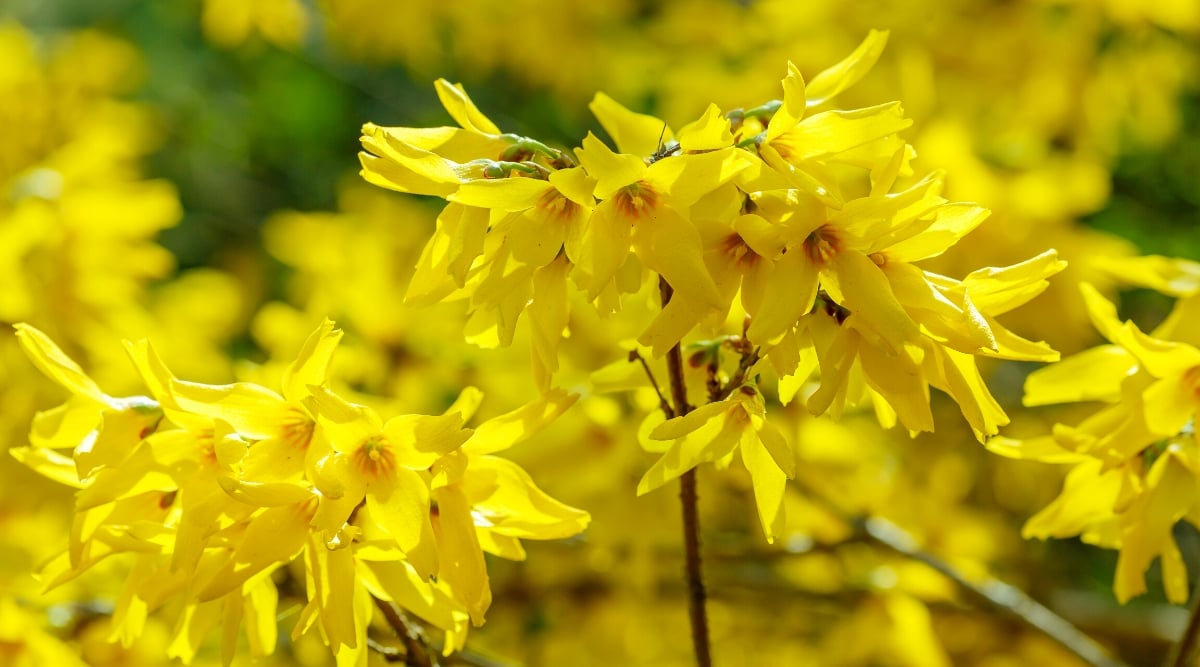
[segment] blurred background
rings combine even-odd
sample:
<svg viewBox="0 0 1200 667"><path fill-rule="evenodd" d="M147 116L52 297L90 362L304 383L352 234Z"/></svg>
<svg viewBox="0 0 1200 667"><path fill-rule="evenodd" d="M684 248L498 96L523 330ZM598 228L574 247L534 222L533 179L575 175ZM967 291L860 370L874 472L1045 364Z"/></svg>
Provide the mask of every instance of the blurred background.
<svg viewBox="0 0 1200 667"><path fill-rule="evenodd" d="M905 136L918 150L917 171L947 170L949 198L979 202L994 215L932 268L958 278L977 266L1012 264L1054 246L1071 266L1045 295L1005 318L1008 327L1068 354L1096 343L1075 284L1085 279L1122 298L1122 314L1150 327L1164 316L1171 302L1147 290L1124 290L1095 260L1154 253L1200 260L1200 4L1193 0L956 0L944 1L620 0L594 3L404 0L4 0L0 5L0 321L31 323L47 332L113 396L142 392L119 341L148 336L178 376L204 382L272 379L325 315L347 331L334 371L341 388L385 410L439 411L468 383L486 391L485 415L506 411L533 393L524 339L505 350L479 350L460 343L463 312L453 304L413 310L401 302L407 279L441 204L370 187L356 175L360 125L449 125L431 84L438 76L461 83L499 127L569 149L598 127L586 107L596 90L680 127L714 101L725 110L775 99L789 59L808 77L847 55L872 27L891 30L888 48L870 76L842 97L846 108L899 99L915 123ZM759 532L746 478L707 470L699 475L717 664L868 665L1071 665L1075 659L1043 636L977 601L933 570L862 540L838 513L883 515L911 532L925 549L973 577L997 576L1031 593L1134 665L1156 665L1187 614L1165 603L1151 571L1150 593L1122 607L1110 593L1115 554L1072 541L1022 541L1019 526L1059 492L1062 472L1049 466L1000 459L983 451L949 401L940 405L937 434L914 438L879 430L870 414L836 423L783 413L805 469L788 497L788 537L768 546ZM637 333L579 319L564 350L563 385L588 394L558 425L513 453L547 492L594 514L585 538L532 546L526 563L490 562L496 603L467 646L508 665L691 665L676 501L669 490L636 499L635 484L653 457L637 446L637 426L657 405L649 389L606 395L588 390L588 373L623 357L620 345ZM0 458L0 665L8 644L56 645L94 665L163 665L172 620L166 612L131 649L109 644L106 613L123 577L122 562L42 596L31 572L65 546L71 492ZM0 450L24 444L32 415L65 399L25 361L8 325L0 329ZM990 386L1005 406L1018 406L1026 364L992 367ZM323 647L282 642L274 663L332 665ZM1045 432L1058 413L1012 410L1011 436ZM1200 563L1200 540L1188 530L1178 535L1188 563ZM300 607L280 602L285 639Z"/></svg>

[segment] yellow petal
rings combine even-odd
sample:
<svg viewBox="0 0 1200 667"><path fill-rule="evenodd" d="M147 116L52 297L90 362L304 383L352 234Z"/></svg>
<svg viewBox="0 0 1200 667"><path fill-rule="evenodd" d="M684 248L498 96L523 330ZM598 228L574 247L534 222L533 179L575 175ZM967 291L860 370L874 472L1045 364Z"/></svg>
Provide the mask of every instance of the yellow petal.
<svg viewBox="0 0 1200 667"><path fill-rule="evenodd" d="M732 408L734 404L730 401L726 400L703 405L680 417L676 417L661 423L650 432L649 437L655 440L670 440L682 438L695 431Z"/></svg>
<svg viewBox="0 0 1200 667"><path fill-rule="evenodd" d="M1045 436L1021 440L999 436L995 436L988 439L985 443L986 448L993 453L1013 459L1033 460L1045 463L1078 463L1087 459L1088 457L1061 447L1052 436Z"/></svg>
<svg viewBox="0 0 1200 667"><path fill-rule="evenodd" d="M864 40L851 54L835 65L819 73L809 82L805 92L807 106L817 106L837 95L862 79L872 68L880 56L887 42L889 32L872 29Z"/></svg>
<svg viewBox="0 0 1200 667"><path fill-rule="evenodd" d="M595 206L594 192L596 187L596 182L583 167L574 167L566 169L562 169L551 172L547 180L564 196L573 202L589 209Z"/></svg>
<svg viewBox="0 0 1200 667"><path fill-rule="evenodd" d="M778 285L788 285L788 294L786 298L772 297L769 291L757 309L748 313L751 317L751 323L746 335L754 342L764 344L783 334L812 309L818 289L819 272L817 266L807 258L801 249L797 248L780 257L773 265L766 279Z"/></svg>
<svg viewBox="0 0 1200 667"><path fill-rule="evenodd" d="M618 189L640 181L648 168L642 158L637 155L614 152L590 132L575 151L580 163L590 177L596 180L594 195L601 199L609 199Z"/></svg>
<svg viewBox="0 0 1200 667"><path fill-rule="evenodd" d="M770 141L784 132L790 130L804 117L806 105L806 92L804 79L798 68L789 60L787 64L788 73L782 81L783 97L780 107L775 113L767 127L766 140Z"/></svg>
<svg viewBox="0 0 1200 667"><path fill-rule="evenodd" d="M366 506L372 519L382 527L395 541L419 574L426 579L438 571L438 555L430 517L430 493L426 482L418 473L402 468L396 468L394 477L378 485L375 491L366 495Z"/></svg>
<svg viewBox="0 0 1200 667"><path fill-rule="evenodd" d="M569 252L576 268L572 275L587 294L589 299L595 299L609 284L628 257L632 227L631 221L620 212L616 200L608 199L601 203L590 218L585 222L574 252Z"/></svg>
<svg viewBox="0 0 1200 667"><path fill-rule="evenodd" d="M208 385L172 379L170 387L178 408L187 412L215 419L221 419L232 425L237 432L251 439L265 439L278 433L286 406L282 397L267 388L251 383L238 383L226 385Z"/></svg>
<svg viewBox="0 0 1200 667"><path fill-rule="evenodd" d="M687 295L693 301L704 303L715 309L723 307L722 299L703 261L703 250L699 233L695 227L671 207L662 207L648 219L640 220L634 225L631 237L632 249L646 267L664 277L676 293Z"/></svg>
<svg viewBox="0 0 1200 667"><path fill-rule="evenodd" d="M260 482L240 480L227 476L220 476L217 480L221 488L231 497L241 502L257 507L274 507L301 503L313 497L313 491L305 486L297 484L282 482Z"/></svg>
<svg viewBox="0 0 1200 667"><path fill-rule="evenodd" d="M661 142L668 142L674 138L664 121L652 116L631 111L602 92L598 92L589 104L589 108L616 145L620 152L637 156L639 160L652 154L657 150Z"/></svg>
<svg viewBox="0 0 1200 667"><path fill-rule="evenodd" d="M361 175L367 182L400 192L444 197L454 192L463 180L455 169L455 164L433 153L397 142L390 142L384 135L376 133L363 135L362 143L367 152L360 152ZM364 127L364 132L379 130L369 124Z"/></svg>
<svg viewBox="0 0 1200 667"><path fill-rule="evenodd" d="M334 322L326 318L317 329L307 337L295 360L284 369L282 380L283 395L291 401L298 401L308 395L307 385L323 385L328 376L328 370L335 350L342 337L342 330L335 328Z"/></svg>
<svg viewBox="0 0 1200 667"><path fill-rule="evenodd" d="M492 456L484 456L472 461L471 468L463 481L462 488L470 502L477 523L485 522L491 530L499 534L526 539L560 539L578 534L585 529L591 519L588 513L556 500L536 486L526 471L511 461Z"/></svg>
<svg viewBox="0 0 1200 667"><path fill-rule="evenodd" d="M652 357L660 358L702 321L706 317L712 313L712 307L690 294L677 292L664 308L663 307L637 339L639 345L651 348Z"/></svg>
<svg viewBox="0 0 1200 667"><path fill-rule="evenodd" d="M906 262L914 262L938 256L980 225L991 214L989 210L975 205L955 202L938 207L932 214L933 220L924 230L914 236L899 242L887 248L888 258Z"/></svg>
<svg viewBox="0 0 1200 667"><path fill-rule="evenodd" d="M459 412L435 416L423 415L399 415L387 421L384 425L383 430L391 444L396 448L397 460L400 464L414 470L425 470L438 458L460 447L471 435L471 430L463 428L462 416Z"/></svg>
<svg viewBox="0 0 1200 667"><path fill-rule="evenodd" d="M639 481L637 492L639 496L654 490L703 462L717 461L731 454L736 447L743 433L749 426L749 415L745 415L740 406L735 406L736 411L742 412L742 419L725 418L725 413L720 417L705 421L701 427L685 436L675 440L670 449L657 460Z"/></svg>
<svg viewBox="0 0 1200 667"><path fill-rule="evenodd" d="M720 109L714 103L709 105L702 117L686 125L678 132L677 137L680 147L683 151L709 151L731 146L733 142L729 119L725 118Z"/></svg>
<svg viewBox="0 0 1200 667"><path fill-rule="evenodd" d="M1122 382L1137 370L1137 360L1124 349L1115 345L1102 345L1069 357L1055 364L1038 369L1029 375L1025 380L1023 405L1028 407L1071 402L1082 402L1096 400L1114 402L1120 399Z"/></svg>
<svg viewBox="0 0 1200 667"><path fill-rule="evenodd" d="M897 101L871 107L846 111L840 110L827 111L806 118L790 131L775 140L775 145L785 147L781 151L789 162L799 162L833 155L904 130L912 124L911 119L904 118L903 110Z"/></svg>
<svg viewBox="0 0 1200 667"><path fill-rule="evenodd" d="M550 388L553 376L558 367L558 348L568 324L569 318L567 287L567 275L571 267L565 256L559 256L556 260L540 268L534 273L532 300L527 309L531 327L533 372L539 388L544 392Z"/></svg>
<svg viewBox="0 0 1200 667"><path fill-rule="evenodd" d="M860 325L864 325L888 345L890 353L903 356L918 365L922 357L918 341L921 336L919 328L896 299L887 278L874 262L861 253L849 249L834 254L833 265L837 275L837 283L844 297L844 305L853 313Z"/></svg>
<svg viewBox="0 0 1200 667"><path fill-rule="evenodd" d="M1155 382L1144 391L1145 424L1154 434L1166 437L1177 435L1192 418L1197 406L1196 399L1193 393L1193 384L1178 376L1173 376Z"/></svg>
<svg viewBox="0 0 1200 667"><path fill-rule="evenodd" d="M549 181L532 178L512 177L508 178L486 179L468 181L447 197L448 201L458 202L465 205L513 212L520 211L533 207L546 192L554 187Z"/></svg>
<svg viewBox="0 0 1200 667"><path fill-rule="evenodd" d="M464 128L487 134L499 134L500 130L478 109L469 97L461 84L452 84L444 79L438 79L435 83L435 88L439 98L446 110L457 123Z"/></svg>
<svg viewBox="0 0 1200 667"><path fill-rule="evenodd" d="M545 428L575 403L579 396L557 388L544 393L537 399L517 409L489 420L477 427L463 446L463 450L473 456L485 455L508 449Z"/></svg>
<svg viewBox="0 0 1200 667"><path fill-rule="evenodd" d="M51 339L39 330L25 323L18 323L14 325L19 343L32 362L49 378L73 394L90 398L101 404L108 404L108 398L74 361L69 358Z"/></svg>
<svg viewBox="0 0 1200 667"><path fill-rule="evenodd" d="M784 511L784 492L786 484L786 476L776 464L773 458L756 438L751 436L743 438L740 450L743 462L750 473L757 510L767 543L773 543L776 536L782 532L785 520Z"/></svg>
<svg viewBox="0 0 1200 667"><path fill-rule="evenodd" d="M238 588L251 577L275 565L289 562L299 554L308 535L309 514L300 505L269 508L249 521L237 547L221 567L201 586L196 594L196 599L203 602L217 599Z"/></svg>
<svg viewBox="0 0 1200 667"><path fill-rule="evenodd" d="M1132 258L1096 258L1097 265L1106 272L1118 277L1122 282L1152 289L1171 296L1183 297L1200 292L1200 263L1185 259L1152 255Z"/></svg>
<svg viewBox="0 0 1200 667"><path fill-rule="evenodd" d="M438 508L433 524L440 560L438 579L445 582L467 609L475 626L483 625L484 615L491 602L492 598L483 552L477 539L471 505L458 485L441 489L435 495Z"/></svg>

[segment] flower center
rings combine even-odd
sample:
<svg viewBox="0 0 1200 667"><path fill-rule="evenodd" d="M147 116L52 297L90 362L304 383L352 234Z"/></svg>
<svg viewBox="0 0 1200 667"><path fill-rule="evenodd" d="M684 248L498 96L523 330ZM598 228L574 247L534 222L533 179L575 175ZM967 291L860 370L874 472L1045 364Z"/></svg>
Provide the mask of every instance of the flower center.
<svg viewBox="0 0 1200 667"><path fill-rule="evenodd" d="M578 204L564 196L556 190L550 188L540 196L536 205L538 209L557 221L562 222L573 218L581 208Z"/></svg>
<svg viewBox="0 0 1200 667"><path fill-rule="evenodd" d="M301 410L295 407L288 406L280 423L279 436L290 447L301 450L306 450L311 442L316 423Z"/></svg>
<svg viewBox="0 0 1200 667"><path fill-rule="evenodd" d="M731 234L722 241L722 252L736 264L740 268L744 269L753 266L761 257L737 234Z"/></svg>
<svg viewBox="0 0 1200 667"><path fill-rule="evenodd" d="M355 463L363 475L376 478L390 474L395 469L395 457L390 444L383 435L375 435L364 440L354 452L353 457Z"/></svg>
<svg viewBox="0 0 1200 667"><path fill-rule="evenodd" d="M841 250L842 244L836 229L829 225L823 225L810 233L803 243L805 251L811 261L819 266L827 265L831 261L835 254Z"/></svg>
<svg viewBox="0 0 1200 667"><path fill-rule="evenodd" d="M627 218L642 218L657 207L660 194L651 186L643 181L639 181L618 190L613 196L619 211Z"/></svg>

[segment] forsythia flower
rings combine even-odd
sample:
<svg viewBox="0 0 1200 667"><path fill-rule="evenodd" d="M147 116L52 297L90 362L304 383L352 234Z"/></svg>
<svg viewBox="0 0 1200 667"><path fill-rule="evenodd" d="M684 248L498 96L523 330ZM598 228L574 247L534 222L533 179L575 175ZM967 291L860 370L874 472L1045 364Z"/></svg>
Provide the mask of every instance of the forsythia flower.
<svg viewBox="0 0 1200 667"><path fill-rule="evenodd" d="M873 30L855 52L808 83L790 63L781 100L724 113L714 106L675 133L660 119L628 110L601 92L590 107L616 145L616 152L595 136L586 136L574 157L529 138L503 133L473 105L460 86L437 81L439 97L459 126L425 129L364 126L363 176L369 181L399 191L435 195L449 200L408 291L418 301L468 298L472 313L466 337L482 344L508 344L521 313L530 310L540 386L550 386L557 342L570 325L567 278L602 312L618 310L622 299L661 279L673 295L638 339L659 356L698 326L723 323L737 295L750 323L745 335L772 360L790 398L820 362L821 387L808 407L815 413L873 401L888 426L898 420L910 431L932 430L928 387L937 387L956 398L980 439L1008 420L982 384L973 356L1052 361L1057 355L1045 345L1021 339L1001 326L994 317L1035 296L1064 265L1050 253L1010 268L981 270L960 281L921 270L912 263L938 256L984 220L986 209L941 198L942 178L936 173L895 191L898 180L911 174L912 149L897 133L910 125L897 102L856 110L826 109L832 99L861 79L878 59L888 35ZM789 287L782 299L773 293L783 284ZM848 176L865 170L865 180Z"/></svg>
<svg viewBox="0 0 1200 667"><path fill-rule="evenodd" d="M25 324L16 325L22 346L38 368L73 394L65 405L37 416L28 447L12 449L13 455L42 474L79 488L67 552L47 565L41 575L49 588L70 580L112 555L129 554L136 564L114 609L112 637L128 645L139 636L150 612L174 598L184 603L167 654L190 663L211 630L221 625L223 662L232 662L239 627L244 628L253 656L269 655L275 648L278 592L271 573L302 557L308 601L294 631L298 635L316 628L342 663L366 660L366 633L377 599L397 604L447 632L446 653L462 647L469 620L481 625L491 597L482 552L523 559L519 538L552 539L575 535L586 527L589 515L544 495L519 466L490 455L513 445L549 424L577 397L555 389L530 404L470 429L463 426L483 397L471 388L444 415L398 415L384 422L372 409L345 400L326 386L329 363L342 333L326 320L305 342L298 357L284 372L281 394L256 384L207 385L176 379L144 340L126 346L152 397L110 398L43 333Z"/></svg>
<svg viewBox="0 0 1200 667"><path fill-rule="evenodd" d="M504 133L470 101L462 87L439 79L437 94L459 127L419 128L364 126L361 157L365 180L397 191L438 196L448 200L409 285L408 299L425 303L454 299L468 300L467 339L485 346L510 344L519 316L529 311L536 381L543 390L552 385L559 340L571 329L568 281L603 315L619 311L623 301L660 293L662 308L637 339L660 357L697 328L718 329L744 312L747 324L738 342L746 366L723 387L719 350L710 369L710 405L657 428L650 437L676 441L641 481L642 494L704 461L727 463L736 449L750 470L765 533L771 540L782 524L782 488L794 465L787 443L766 425L766 411L757 382L759 360L770 360L783 402L790 402L819 370L819 387L806 394L805 405L814 415L869 404L887 427L900 423L910 432L933 431L930 386L953 397L981 441L1008 421L982 380L975 357L1051 361L1058 355L1046 345L1015 336L994 319L1045 290L1047 278L1065 267L1052 251L1009 267L980 269L959 280L918 268L914 263L939 256L987 218L987 209L942 198L941 174L911 180L914 149L897 134L911 124L898 102L851 110L829 108L833 99L862 79L881 55L888 33L873 30L853 53L809 81L789 62L781 99L725 113L715 105L676 132L658 118L629 110L601 92L589 106L615 145L615 150L590 133L572 155L529 138Z"/></svg>
<svg viewBox="0 0 1200 667"><path fill-rule="evenodd" d="M1060 496L1025 524L1024 535L1038 538L1080 536L1084 541L1120 551L1114 589L1121 602L1145 591L1144 573L1154 559L1161 557L1164 587L1171 602L1182 603L1188 598L1187 572L1171 529L1181 518L1193 522L1200 505L1200 450L1194 433L1200 387L1200 353L1194 333L1198 321L1194 303L1200 264L1148 256L1110 265L1111 272L1132 282L1183 297L1163 323L1148 335L1131 321L1120 322L1115 306L1086 283L1081 286L1093 323L1109 343L1085 351L1031 374L1024 385L1026 406L1085 401L1107 403L1075 426L1056 424L1051 435L1021 441L998 437L988 443L991 450L1012 457L1073 465Z"/></svg>

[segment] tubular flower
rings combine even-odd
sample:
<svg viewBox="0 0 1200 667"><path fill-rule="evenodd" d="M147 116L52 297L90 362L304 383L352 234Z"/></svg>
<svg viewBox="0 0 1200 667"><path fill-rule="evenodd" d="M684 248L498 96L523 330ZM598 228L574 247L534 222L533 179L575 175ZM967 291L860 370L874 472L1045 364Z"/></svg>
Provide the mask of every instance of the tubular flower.
<svg viewBox="0 0 1200 667"><path fill-rule="evenodd" d="M1144 573L1156 557L1161 559L1164 587L1171 602L1184 603L1189 591L1186 569L1171 529L1181 519L1200 526L1200 445L1196 441L1195 422L1200 400L1200 349L1178 338L1193 337L1198 316L1191 302L1197 269L1196 263L1160 258L1140 258L1110 266L1116 275L1182 298L1162 324L1148 335L1131 321L1119 321L1116 307L1086 282L1081 286L1092 322L1109 343L1082 352L1031 374L1024 385L1026 406L1099 400L1103 405L1076 425L1055 424L1052 434L1026 440L995 438L988 443L991 450L1010 457L1073 465L1060 496L1025 524L1024 535L1038 538L1080 536L1084 541L1120 551L1113 590L1122 602L1145 591Z"/></svg>
<svg viewBox="0 0 1200 667"><path fill-rule="evenodd" d="M912 432L933 430L929 387L951 394L980 439L994 434L1008 419L988 391L976 367L976 356L1049 361L1058 357L1046 344L1022 339L998 324L996 316L1034 297L1064 265L1052 252L1009 267L981 269L960 280L927 272L916 263L939 256L978 226L990 212L976 205L943 199L941 173L913 179L914 149L898 134L911 124L896 102L859 109L833 109L835 98L864 78L881 55L888 33L872 30L853 53L806 82L798 68L789 63L779 100L724 112L715 105L676 132L657 117L632 111L602 92L589 105L615 147L590 134L570 153L499 131L458 87L439 80L437 90L457 128L364 128L363 177L395 190L440 196L448 201L408 290L411 299L427 302L461 298L470 302L466 338L484 346L509 344L521 314L529 310L537 380L543 391L553 384L558 343L571 327L571 291L578 290L602 315L618 311L624 301L650 298L660 280L672 296L636 339L658 357L697 329L720 329L727 321L749 318L743 338L769 360L782 380L780 395L790 401L818 370L820 387L806 402L813 414L872 404L884 425L899 423Z"/></svg>
<svg viewBox="0 0 1200 667"><path fill-rule="evenodd" d="M76 511L66 552L48 563L40 574L47 587L60 586L114 555L130 557L135 565L114 608L112 639L129 645L141 634L149 613L175 600L179 615L167 654L191 663L209 634L220 628L222 660L231 663L241 628L253 655L264 656L274 651L279 593L271 573L296 560L304 564L306 603L294 632L297 636L315 629L341 662L358 664L366 659L366 634L376 607L371 597L401 606L446 632L446 653L462 648L469 622L481 624L491 596L482 554L485 550L510 558L524 557L519 538L554 539L576 534L586 527L589 515L543 494L521 468L494 455L542 429L573 404L577 396L553 389L527 406L485 422L474 430L463 427L482 397L471 388L443 415L399 415L385 421L369 408L346 401L326 386L329 363L342 333L327 319L305 341L298 356L283 372L281 393L253 383L206 385L175 378L146 340L125 345L152 397L110 398L43 333L25 324L17 325L19 340L35 365L74 395L65 405L38 416L29 447L11 449L15 457L44 475L77 488Z"/></svg>

